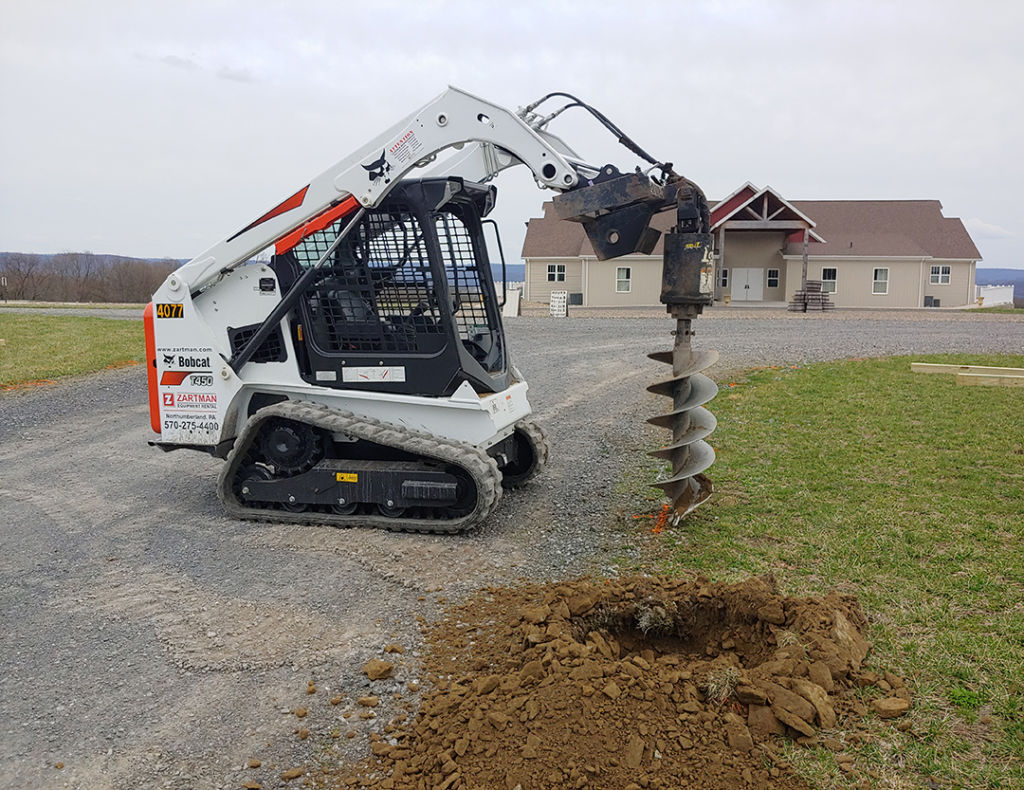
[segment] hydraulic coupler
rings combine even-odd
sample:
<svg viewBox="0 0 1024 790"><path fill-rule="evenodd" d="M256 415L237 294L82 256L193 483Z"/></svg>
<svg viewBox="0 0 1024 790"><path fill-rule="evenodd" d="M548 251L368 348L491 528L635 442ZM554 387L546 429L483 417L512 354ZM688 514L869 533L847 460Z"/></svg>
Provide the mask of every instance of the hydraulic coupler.
<svg viewBox="0 0 1024 790"><path fill-rule="evenodd" d="M671 470L664 478L653 483L671 499L677 516L685 516L709 498L712 492L712 483L703 473L715 460L715 451L705 440L715 429L717 422L713 414L704 407L718 392L717 384L701 372L718 361L718 351L695 351L692 347L692 322L713 299L714 264L707 203L699 189L680 186L676 192L677 223L665 236L661 301L676 321L673 350L649 354L650 358L672 365L672 377L652 385L647 390L673 399L670 413L651 418L648 422L673 431L669 446L651 453L670 462Z"/></svg>

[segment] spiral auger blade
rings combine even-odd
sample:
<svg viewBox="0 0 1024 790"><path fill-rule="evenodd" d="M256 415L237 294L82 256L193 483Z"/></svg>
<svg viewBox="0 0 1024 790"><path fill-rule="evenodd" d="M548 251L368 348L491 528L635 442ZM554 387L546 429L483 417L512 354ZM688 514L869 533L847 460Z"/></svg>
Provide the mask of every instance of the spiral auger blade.
<svg viewBox="0 0 1024 790"><path fill-rule="evenodd" d="M651 418L647 422L673 431L671 441L665 448L654 451L649 454L671 462L671 471L666 478L655 482L652 486L661 488L672 502L675 513L681 518L690 513L711 496L713 483L703 474L715 461L715 451L705 440L715 429L717 421L713 414L703 406L719 392L717 384L701 372L716 363L719 355L717 351L693 351L692 346L691 318L680 318L677 313L677 325L673 351L652 353L649 358L672 365L672 378L648 386L648 391L673 398L671 412Z"/></svg>

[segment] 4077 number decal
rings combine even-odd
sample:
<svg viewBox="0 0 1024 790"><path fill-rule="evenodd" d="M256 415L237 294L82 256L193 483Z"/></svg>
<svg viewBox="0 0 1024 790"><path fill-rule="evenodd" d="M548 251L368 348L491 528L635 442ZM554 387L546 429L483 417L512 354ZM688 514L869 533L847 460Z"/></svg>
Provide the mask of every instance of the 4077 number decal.
<svg viewBox="0 0 1024 790"><path fill-rule="evenodd" d="M179 303L157 303L155 306L155 314L157 318L169 319L170 318L183 318L183 304Z"/></svg>

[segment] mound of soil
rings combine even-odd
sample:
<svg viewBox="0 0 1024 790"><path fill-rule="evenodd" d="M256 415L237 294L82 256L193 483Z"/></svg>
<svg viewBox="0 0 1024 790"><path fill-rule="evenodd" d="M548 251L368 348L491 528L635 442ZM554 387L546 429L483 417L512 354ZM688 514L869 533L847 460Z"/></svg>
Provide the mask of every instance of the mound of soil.
<svg viewBox="0 0 1024 790"><path fill-rule="evenodd" d="M861 669L870 647L862 635L866 620L855 598L832 593L820 599L781 597L770 577L731 585L688 580L638 577L600 583L586 579L565 583L483 591L428 631L429 653L425 663L431 685L413 722L398 722L371 736L372 759L353 774L334 781L336 787L378 787L387 790L538 790L542 788L614 789L667 788L805 787L781 756L777 741L781 736L816 742L816 734L867 711L852 690L877 684L887 697L875 701L878 715L898 716L909 707L910 694L902 680L887 673L884 679Z"/></svg>

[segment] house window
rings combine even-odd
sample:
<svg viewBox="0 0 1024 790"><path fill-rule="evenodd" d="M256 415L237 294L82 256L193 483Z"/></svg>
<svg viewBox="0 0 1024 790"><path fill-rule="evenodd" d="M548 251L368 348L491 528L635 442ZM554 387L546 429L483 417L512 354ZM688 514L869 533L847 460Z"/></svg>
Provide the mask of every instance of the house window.
<svg viewBox="0 0 1024 790"><path fill-rule="evenodd" d="M837 268L823 268L821 271L822 291L826 293L835 293L837 289Z"/></svg>
<svg viewBox="0 0 1024 790"><path fill-rule="evenodd" d="M623 293L627 293L631 291L631 271L630 267L616 267L616 292Z"/></svg>
<svg viewBox="0 0 1024 790"><path fill-rule="evenodd" d="M776 288L779 286L780 272L778 269L768 269L767 274L767 286L770 288Z"/></svg>
<svg viewBox="0 0 1024 790"><path fill-rule="evenodd" d="M873 270L873 279L872 294L888 294L888 276L889 272L888 268L877 268Z"/></svg>
<svg viewBox="0 0 1024 790"><path fill-rule="evenodd" d="M728 273L728 269L724 268L720 270L720 287L725 288L729 287Z"/></svg>
<svg viewBox="0 0 1024 790"><path fill-rule="evenodd" d="M950 284L951 274L951 267L947 265L940 266L936 265L931 267L930 274L930 284Z"/></svg>
<svg viewBox="0 0 1024 790"><path fill-rule="evenodd" d="M550 282L565 282L565 264L552 264L547 266L547 280Z"/></svg>

